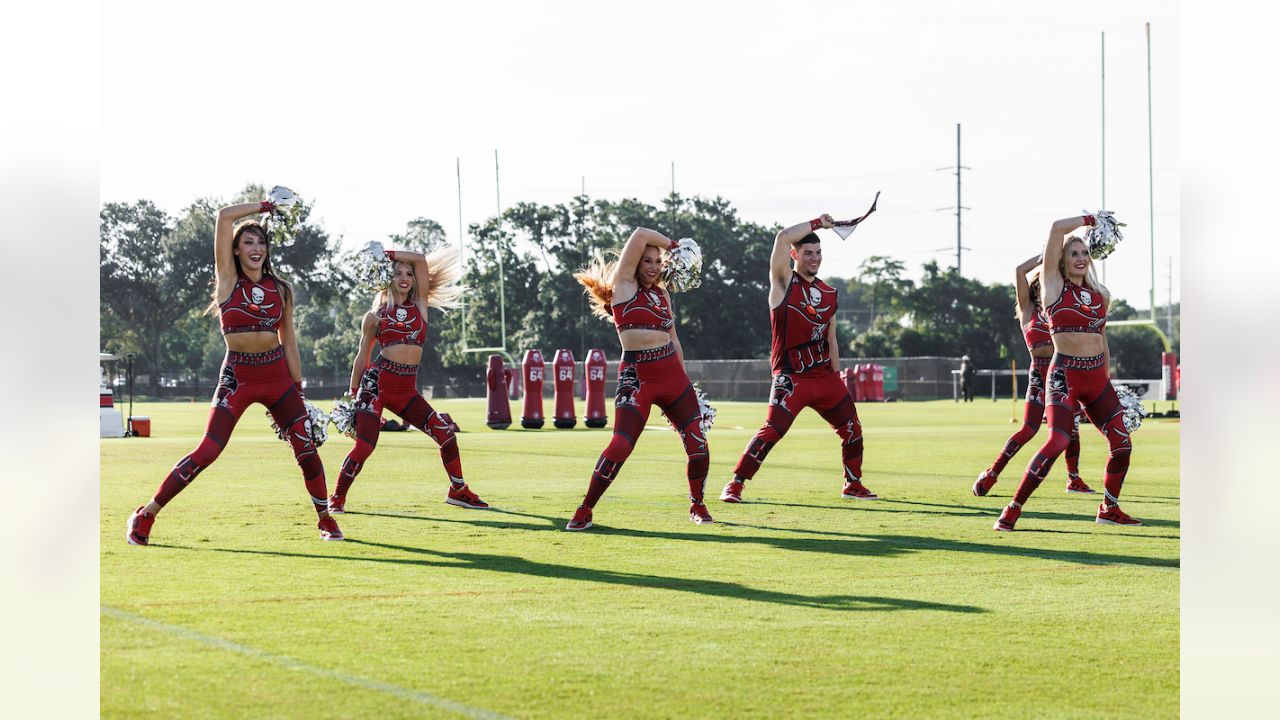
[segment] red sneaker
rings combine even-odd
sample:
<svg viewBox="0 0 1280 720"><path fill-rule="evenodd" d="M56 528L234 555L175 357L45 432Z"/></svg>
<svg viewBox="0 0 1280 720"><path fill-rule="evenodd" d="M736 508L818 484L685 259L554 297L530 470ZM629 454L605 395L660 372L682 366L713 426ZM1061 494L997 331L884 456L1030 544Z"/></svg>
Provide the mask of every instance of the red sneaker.
<svg viewBox="0 0 1280 720"><path fill-rule="evenodd" d="M997 531L1008 532L1013 531L1016 523L1020 516L1021 510L1021 506L1011 503L1003 509L1003 511L992 528Z"/></svg>
<svg viewBox="0 0 1280 720"><path fill-rule="evenodd" d="M446 498L446 503L464 508L475 509L486 509L490 506L483 501L464 483L462 486L458 487L451 485Z"/></svg>
<svg viewBox="0 0 1280 720"><path fill-rule="evenodd" d="M331 515L338 514L345 514L345 495L333 494L328 499L328 510Z"/></svg>
<svg viewBox="0 0 1280 720"><path fill-rule="evenodd" d="M1088 486L1078 475L1068 473L1068 482L1065 491L1068 494L1096 494L1097 491Z"/></svg>
<svg viewBox="0 0 1280 720"><path fill-rule="evenodd" d="M592 527L592 509L585 506L580 506L575 512L573 517L566 526L566 531L578 531L585 530Z"/></svg>
<svg viewBox="0 0 1280 720"><path fill-rule="evenodd" d="M844 485L842 493L842 497L846 499L871 500L878 499L879 496L875 494L858 481L847 481Z"/></svg>
<svg viewBox="0 0 1280 720"><path fill-rule="evenodd" d="M340 541L345 539L345 537L339 528L334 518L330 516L320 517L318 524L321 539L327 541Z"/></svg>
<svg viewBox="0 0 1280 720"><path fill-rule="evenodd" d="M713 524L714 520L708 511L704 503L692 503L690 509L690 520L696 524Z"/></svg>
<svg viewBox="0 0 1280 720"><path fill-rule="evenodd" d="M997 477L991 473L990 469L986 469L980 474L972 487L972 494L979 497L986 496L990 490L997 483Z"/></svg>
<svg viewBox="0 0 1280 720"><path fill-rule="evenodd" d="M744 483L735 479L731 481L725 486L719 499L724 502L733 503L743 503L741 495L745 487Z"/></svg>
<svg viewBox="0 0 1280 720"><path fill-rule="evenodd" d="M144 506L139 506L129 517L127 525L127 540L130 545L148 546L149 535L155 519L155 515L144 513Z"/></svg>
<svg viewBox="0 0 1280 720"><path fill-rule="evenodd" d="M1143 525L1140 521L1128 515L1120 509L1118 505L1114 505L1108 506L1104 501L1099 507L1095 522L1098 524L1137 526Z"/></svg>

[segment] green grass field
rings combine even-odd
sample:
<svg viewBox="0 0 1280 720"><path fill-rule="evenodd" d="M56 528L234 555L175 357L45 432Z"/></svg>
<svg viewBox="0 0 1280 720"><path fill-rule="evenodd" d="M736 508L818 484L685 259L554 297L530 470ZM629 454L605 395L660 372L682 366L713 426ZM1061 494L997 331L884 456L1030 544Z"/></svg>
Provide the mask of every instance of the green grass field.
<svg viewBox="0 0 1280 720"><path fill-rule="evenodd" d="M764 413L765 403L720 403L707 490L714 526L689 523L681 443L656 414L619 478L595 510L595 529L575 534L561 530L583 494L608 430L489 431L482 400L438 401L464 428L459 440L468 482L496 511L464 510L442 502L447 484L434 444L420 432L385 433L348 498L348 515L337 517L349 541L322 543L296 464L257 405L247 413L222 456L157 518L150 548L129 547L123 538L126 519L202 434L206 404L144 404L134 412L152 417L153 437L101 441L101 711L106 717L568 717L1074 717L1176 717L1179 710L1179 426L1176 420L1147 420L1138 432L1123 507L1147 525L1131 529L1093 524L1098 496L1065 495L1062 461L1028 504L1015 534L991 531L1042 434L1016 458L988 498L973 498L968 488L1013 430L1008 402L861 404L866 442L865 481L883 500L842 501L838 438L811 410L804 413L747 490L748 504L732 506L714 500ZM1106 442L1083 427L1082 475L1099 489ZM332 487L351 441L332 432L321 451Z"/></svg>

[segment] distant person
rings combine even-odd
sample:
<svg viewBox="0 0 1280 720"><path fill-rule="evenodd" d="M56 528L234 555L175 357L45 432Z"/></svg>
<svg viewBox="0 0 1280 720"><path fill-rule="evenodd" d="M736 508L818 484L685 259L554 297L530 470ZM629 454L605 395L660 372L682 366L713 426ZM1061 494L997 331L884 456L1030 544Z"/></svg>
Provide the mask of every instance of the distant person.
<svg viewBox="0 0 1280 720"><path fill-rule="evenodd" d="M232 205L219 209L215 226L215 287L210 309L216 308L227 349L202 441L191 453L181 459L162 483L150 503L135 510L128 520L127 541L132 545L147 545L155 519L159 511L219 457L243 412L254 402L265 406L279 427L285 429L318 518L318 528L322 540L344 540L343 533L330 515L325 500L327 489L323 464L311 438L310 423L302 395L300 362L293 322L294 297L290 285L274 274L266 229L256 219L236 220L275 209L271 201Z"/></svg>
<svg viewBox="0 0 1280 720"><path fill-rule="evenodd" d="M964 355L961 362L960 375L961 388L963 399L967 402L973 401L973 387L976 376L976 369L972 363L969 355Z"/></svg>
<svg viewBox="0 0 1280 720"><path fill-rule="evenodd" d="M785 229L776 235L770 261L770 288L768 298L771 322L771 352L772 388L765 423L747 445L719 499L727 503L741 503L746 482L753 478L773 447L781 440L803 408L812 407L827 421L840 437L844 485L841 496L846 499L869 500L878 498L862 483L863 437L856 409L845 383L839 377L839 349L836 332L837 290L816 277L822 262L822 247L815 230L834 226L829 213Z"/></svg>
<svg viewBox="0 0 1280 720"><path fill-rule="evenodd" d="M598 459L583 501L564 529L577 532L592 527L593 509L618 474L642 433L653 406L657 405L680 436L687 458L686 470L690 503L689 518L696 524L714 523L702 497L709 466L709 447L701 428L702 412L686 370L669 293L660 280L664 262L662 250L676 249L678 242L647 228L636 228L627 240L616 262L607 263L601 258L573 276L585 287L595 315L614 324L622 350L615 401L614 428L611 440Z"/></svg>
<svg viewBox="0 0 1280 720"><path fill-rule="evenodd" d="M330 513L345 514L345 504L352 485L377 445L383 409L392 411L406 423L426 432L435 442L449 483L445 503L465 508L482 509L490 507L471 490L464 479L456 436L450 425L429 405L416 386L418 368L427 334L427 312L429 307L449 309L461 306L460 266L456 249L446 245L428 255L402 250L386 250L394 272L389 286L374 295L371 307L362 320L362 333L352 367L349 391L355 405L356 427L355 444L343 462L334 494L328 500ZM378 358L369 360L375 340L379 346Z"/></svg>
<svg viewBox="0 0 1280 720"><path fill-rule="evenodd" d="M1044 386L1044 377L1047 373L1053 348L1048 322L1044 315L1040 297L1040 272L1038 268L1042 256L1038 254L1017 266L1015 273L1016 303L1016 316L1019 320L1026 345L1031 357L1031 366L1028 373L1022 425L1008 440L989 468L979 475L972 488L974 496L985 496L996 483L1001 472L1017 453L1038 431L1046 412ZM1091 494L1096 493L1078 475L1079 446L1079 412L1074 417L1065 456L1067 468L1067 493ZM1028 274L1033 272L1031 279L1028 284Z"/></svg>
<svg viewBox="0 0 1280 720"><path fill-rule="evenodd" d="M1066 450L1077 404L1083 404L1086 415L1107 438L1109 453L1104 479L1104 497L1096 514L1097 524L1142 525L1119 508L1118 499L1129 465L1132 448L1131 439L1123 421L1123 410L1109 377L1109 352L1105 330L1110 292L1097 280L1085 241L1071 232L1099 222L1094 216L1079 216L1054 222L1043 255L1041 291L1054 349L1047 377L1048 418L1051 432L1028 466L1013 499L993 526L996 531L1012 531L1027 500L1047 475L1057 457Z"/></svg>

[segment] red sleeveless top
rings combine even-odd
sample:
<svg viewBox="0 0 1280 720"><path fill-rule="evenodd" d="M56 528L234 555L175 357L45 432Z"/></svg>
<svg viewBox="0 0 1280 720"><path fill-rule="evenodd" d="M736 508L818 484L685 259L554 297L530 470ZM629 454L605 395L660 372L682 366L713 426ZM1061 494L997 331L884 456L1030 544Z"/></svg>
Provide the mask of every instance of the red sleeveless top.
<svg viewBox="0 0 1280 720"><path fill-rule="evenodd" d="M1051 334L1047 318L1041 312L1036 312L1028 323L1022 327L1025 343L1029 351L1033 351L1038 348L1052 345Z"/></svg>
<svg viewBox="0 0 1280 720"><path fill-rule="evenodd" d="M426 331L426 322L415 303L411 302L389 308L384 305L378 312L377 342L384 348L396 345L407 344L421 347L425 343Z"/></svg>
<svg viewBox="0 0 1280 720"><path fill-rule="evenodd" d="M618 332L630 329L647 329L669 331L674 325L672 309L667 303L664 293L658 287L648 288L640 286L632 299L620 304L613 305L611 309L614 321Z"/></svg>
<svg viewBox="0 0 1280 720"><path fill-rule="evenodd" d="M284 304L275 280L265 275L258 284L240 274L229 298L219 306L220 310L219 321L223 335L245 332L275 332L278 324L283 316Z"/></svg>
<svg viewBox="0 0 1280 720"><path fill-rule="evenodd" d="M830 371L830 349L827 342L827 334L837 309L837 291L816 277L811 283L794 271L782 303L771 310L771 366L773 374L784 373L802 374L812 372Z"/></svg>
<svg viewBox="0 0 1280 720"><path fill-rule="evenodd" d="M1063 291L1056 301L1045 309L1051 334L1074 332L1102 334L1107 318L1107 304L1105 298L1099 293L1076 284L1068 280L1064 280Z"/></svg>

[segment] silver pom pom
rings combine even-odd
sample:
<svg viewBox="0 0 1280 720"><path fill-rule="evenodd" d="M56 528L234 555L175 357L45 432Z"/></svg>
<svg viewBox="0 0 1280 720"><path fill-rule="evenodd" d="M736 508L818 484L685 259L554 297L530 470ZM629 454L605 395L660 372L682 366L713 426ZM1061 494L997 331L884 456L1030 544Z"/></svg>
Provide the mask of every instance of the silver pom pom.
<svg viewBox="0 0 1280 720"><path fill-rule="evenodd" d="M350 271L355 278L359 289L376 292L386 289L390 284L394 273L393 264L387 256L381 243L377 241L370 241L350 258Z"/></svg>
<svg viewBox="0 0 1280 720"><path fill-rule="evenodd" d="M1110 211L1100 210L1093 214L1096 220L1096 225L1086 230L1085 239L1091 257L1096 260L1103 260L1112 253L1116 246L1123 238L1119 228L1127 226L1123 223L1118 222Z"/></svg>
<svg viewBox="0 0 1280 720"><path fill-rule="evenodd" d="M717 411L709 402L707 395L697 382L693 386L696 398L698 402L701 416L700 423L700 428L704 437L706 436L714 423Z"/></svg>
<svg viewBox="0 0 1280 720"><path fill-rule="evenodd" d="M340 433L354 439L356 434L356 412L354 400L349 394L344 394L341 400L336 401L329 419Z"/></svg>
<svg viewBox="0 0 1280 720"><path fill-rule="evenodd" d="M700 287L703 261L702 252L698 244L692 238L683 238L678 240L675 248L669 250L663 266L662 277L665 286L672 292L684 292Z"/></svg>
<svg viewBox="0 0 1280 720"><path fill-rule="evenodd" d="M267 200L273 204L274 208L269 217L267 223L270 227L269 232L273 241L282 246L287 247L292 245L296 241L302 218L303 204L294 192L285 186L274 186L268 194Z"/></svg>
<svg viewBox="0 0 1280 720"><path fill-rule="evenodd" d="M318 448L327 440L327 426L331 418L308 400L304 400L304 407L307 415L302 429L308 434L313 445ZM271 413L267 412L272 429L280 440L288 441L287 430L279 427Z"/></svg>
<svg viewBox="0 0 1280 720"><path fill-rule="evenodd" d="M1148 415L1138 395L1127 386L1118 385L1114 386L1123 411L1123 422L1127 432L1132 433L1140 427L1143 419Z"/></svg>

